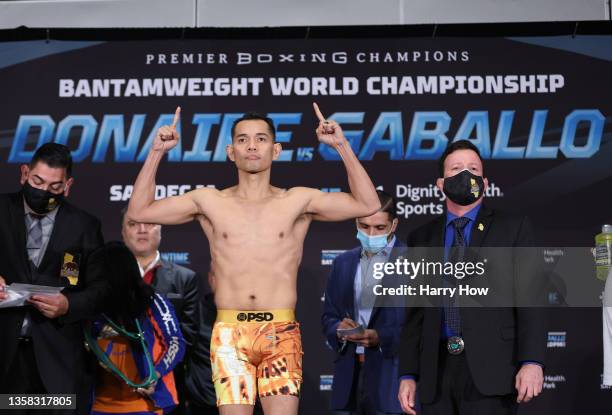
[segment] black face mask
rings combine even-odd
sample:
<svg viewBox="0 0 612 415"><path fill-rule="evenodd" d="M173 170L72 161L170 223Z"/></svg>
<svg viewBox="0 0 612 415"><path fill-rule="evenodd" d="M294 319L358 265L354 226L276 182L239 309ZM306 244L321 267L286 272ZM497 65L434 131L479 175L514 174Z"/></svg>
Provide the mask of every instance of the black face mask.
<svg viewBox="0 0 612 415"><path fill-rule="evenodd" d="M470 205L475 202L483 196L485 187L483 178L481 176L477 176L466 170L463 171L453 176L444 178L443 191L448 198L455 203L464 206Z"/></svg>
<svg viewBox="0 0 612 415"><path fill-rule="evenodd" d="M32 187L26 179L22 189L25 200L27 204L35 213L43 215L48 213L57 208L61 204L64 199L64 193L56 194Z"/></svg>

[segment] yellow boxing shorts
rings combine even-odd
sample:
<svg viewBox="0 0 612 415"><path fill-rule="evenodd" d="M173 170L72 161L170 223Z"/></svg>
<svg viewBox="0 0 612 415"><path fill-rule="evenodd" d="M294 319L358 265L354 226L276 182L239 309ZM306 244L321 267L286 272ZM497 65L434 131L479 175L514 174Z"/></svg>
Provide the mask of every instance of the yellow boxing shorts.
<svg viewBox="0 0 612 415"><path fill-rule="evenodd" d="M232 404L254 405L257 391L260 397L283 395L299 396L302 380L302 349L299 323L295 321L294 310L243 311L235 310L218 310L216 322L213 327L211 343L211 358L213 379L217 398L217 406Z"/></svg>

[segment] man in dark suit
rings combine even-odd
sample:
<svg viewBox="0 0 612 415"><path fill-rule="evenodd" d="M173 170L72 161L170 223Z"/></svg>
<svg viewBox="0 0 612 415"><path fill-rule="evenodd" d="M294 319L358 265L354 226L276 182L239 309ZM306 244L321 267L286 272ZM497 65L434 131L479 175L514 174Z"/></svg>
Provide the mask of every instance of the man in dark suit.
<svg viewBox="0 0 612 415"><path fill-rule="evenodd" d="M65 145L49 143L40 147L35 153L29 165L21 166L21 192L0 195L0 285L20 283L59 287L64 287L59 295L33 295L25 307L0 308L0 331L2 338L0 345L0 389L2 393L76 394L76 405L79 413L88 413L93 369L85 350L81 323L95 314L103 304L107 288L104 277L88 259L91 252L103 244L100 222L96 218L66 202L74 180L71 176L72 162L70 151ZM0 295L0 301L6 299L6 292Z"/></svg>
<svg viewBox="0 0 612 415"><path fill-rule="evenodd" d="M381 191L377 191L382 208L372 216L357 218L356 223L361 246L341 254L333 261L332 270L327 284L322 322L323 331L329 345L337 354L334 366L331 406L335 414L393 414L402 412L397 397L399 382L397 373L399 336L405 315L402 308L382 307L373 293L373 286L381 283L379 279L373 277L374 263L392 262L403 254L404 244L395 237L398 220L396 216L396 206L393 197ZM362 325L365 329L364 333L345 336L337 329L349 329Z"/></svg>
<svg viewBox="0 0 612 415"><path fill-rule="evenodd" d="M216 319L217 311L214 301L214 277L211 263L209 270L207 281L200 280L199 290L200 294L200 301L199 306L200 310L199 329L194 346L191 353L191 363L193 367L197 367L197 370L192 370L188 371L186 379L186 386L189 397L189 409L191 415L204 414L214 415L219 413L216 404L216 394L212 378L212 368L210 356L210 347L212 335L212 329Z"/></svg>
<svg viewBox="0 0 612 415"><path fill-rule="evenodd" d="M543 382L543 367L546 344L546 321L541 309L522 307L461 307L449 296L433 307L407 308L407 320L401 338L399 371L401 378L399 399L405 412L413 414L417 384L424 414L509 414L517 412L517 402L526 402L541 393ZM517 247L529 247L534 245L533 231L526 217L510 216L488 208L481 203L488 181L483 176L483 167L478 149L468 139L449 144L439 161L439 178L436 185L447 197L445 214L412 232L408 239L408 247L438 247L444 261L464 261L468 251L488 247L508 247L499 251L511 253ZM537 282L537 278L527 279L511 254L503 254L492 265L504 275L487 275L496 285L506 288L520 285L521 281Z"/></svg>
<svg viewBox="0 0 612 415"><path fill-rule="evenodd" d="M199 276L194 271L171 262L162 260L158 249L161 241L161 225L135 222L126 215L127 208L122 210L122 236L124 242L136 257L144 280L153 286L157 292L171 301L175 309L187 347L187 350L183 365L179 365L174 371L175 380L179 397L179 404L176 413L186 413L186 401L190 399L185 383L186 372L201 371L200 353L196 353L197 341L201 318L198 289ZM194 401L201 396L193 396ZM200 391L190 391L194 393L200 393Z"/></svg>

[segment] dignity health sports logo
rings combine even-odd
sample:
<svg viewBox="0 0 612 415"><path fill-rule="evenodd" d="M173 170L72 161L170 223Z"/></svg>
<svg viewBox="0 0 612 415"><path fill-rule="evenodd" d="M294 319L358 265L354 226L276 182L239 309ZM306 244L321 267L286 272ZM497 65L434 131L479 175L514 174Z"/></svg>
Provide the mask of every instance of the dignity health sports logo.
<svg viewBox="0 0 612 415"><path fill-rule="evenodd" d="M333 261L336 257L345 252L345 250L322 250L321 253L321 265L327 266L332 264Z"/></svg>
<svg viewBox="0 0 612 415"><path fill-rule="evenodd" d="M566 333L564 330L563 332L559 331L560 332L548 332L548 336L547 347L550 348L566 348Z"/></svg>
<svg viewBox="0 0 612 415"><path fill-rule="evenodd" d="M566 383L566 379L564 375L546 375L544 381L543 385L543 389L547 390L556 389L561 384L562 384Z"/></svg>
<svg viewBox="0 0 612 415"><path fill-rule="evenodd" d="M331 391L332 389L333 379L333 375L320 375L320 391Z"/></svg>

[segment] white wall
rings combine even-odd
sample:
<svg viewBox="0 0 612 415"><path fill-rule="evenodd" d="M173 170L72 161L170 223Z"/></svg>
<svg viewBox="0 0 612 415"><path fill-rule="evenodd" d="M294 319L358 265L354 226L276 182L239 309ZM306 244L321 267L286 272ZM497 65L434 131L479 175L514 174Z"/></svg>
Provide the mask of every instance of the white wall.
<svg viewBox="0 0 612 415"><path fill-rule="evenodd" d="M0 1L0 28L13 28L21 26L37 28L62 27L66 28L143 27L193 27L195 23L195 0L32 0Z"/></svg>
<svg viewBox="0 0 612 415"><path fill-rule="evenodd" d="M610 20L610 0L22 0L0 1L0 28L13 28L21 26L42 28L53 27L86 27L93 28L116 27L252 27L307 26L372 25L399 24L455 23L555 21Z"/></svg>
<svg viewBox="0 0 612 415"><path fill-rule="evenodd" d="M474 23L497 22L571 21L609 20L609 0L454 0L403 0L404 8L404 24L423 23Z"/></svg>

